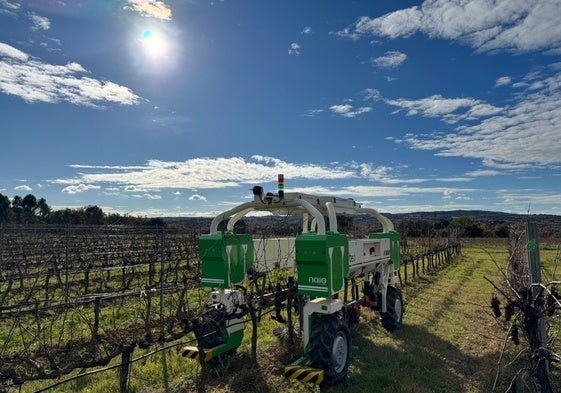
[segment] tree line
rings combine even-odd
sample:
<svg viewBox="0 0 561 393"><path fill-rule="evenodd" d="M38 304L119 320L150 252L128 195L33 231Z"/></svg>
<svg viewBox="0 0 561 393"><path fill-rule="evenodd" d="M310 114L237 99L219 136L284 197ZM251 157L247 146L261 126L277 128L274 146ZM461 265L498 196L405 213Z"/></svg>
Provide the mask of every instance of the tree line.
<svg viewBox="0 0 561 393"><path fill-rule="evenodd" d="M16 195L12 200L7 196L0 193L0 223L13 224L46 224L69 225L132 225L165 226L164 220L160 218L134 217L117 213L106 213L99 207L95 205L91 205L75 209L67 208L58 210L54 210L49 206L44 198L38 198L31 193L23 197Z"/></svg>
<svg viewBox="0 0 561 393"><path fill-rule="evenodd" d="M112 212L106 214L99 206L91 205L74 209L69 208L53 210L44 198L38 198L31 194L22 197L17 195L12 199L0 193L0 223L19 224L93 225L132 225L165 226L166 222L161 218L135 217ZM419 218L412 218L394 219L397 230L405 237L492 237L507 238L511 229L519 228L524 221L508 220L501 221L485 219L480 219L470 216L459 216L448 219L430 220ZM361 219L346 217L340 217L339 230L346 232L359 232L372 224ZM294 235L299 223L275 220L275 225L267 224L268 227L275 228L275 235ZM540 231L540 236L548 237L561 234L559 223L551 222L543 222ZM247 217L237 223L235 231L245 233L255 231L257 223ZM219 228L225 231L225 224Z"/></svg>
<svg viewBox="0 0 561 393"><path fill-rule="evenodd" d="M483 220L479 220L474 217L468 216L460 216L449 219L442 219L435 222L433 221L421 219L408 219L399 221L396 229L403 235L410 237L429 237L433 236L448 237L470 237L474 238L485 237L489 237L508 238L510 229L519 226L521 223L509 223L503 222L497 223L487 222Z"/></svg>

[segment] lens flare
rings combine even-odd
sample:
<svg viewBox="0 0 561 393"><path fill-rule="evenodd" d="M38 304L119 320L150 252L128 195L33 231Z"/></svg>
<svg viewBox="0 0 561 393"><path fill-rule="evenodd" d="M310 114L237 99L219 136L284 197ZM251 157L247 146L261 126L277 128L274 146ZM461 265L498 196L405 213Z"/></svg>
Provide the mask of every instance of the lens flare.
<svg viewBox="0 0 561 393"><path fill-rule="evenodd" d="M142 42L143 48L146 54L150 57L156 59L165 57L168 54L169 44L164 36L150 29L147 29L142 32Z"/></svg>

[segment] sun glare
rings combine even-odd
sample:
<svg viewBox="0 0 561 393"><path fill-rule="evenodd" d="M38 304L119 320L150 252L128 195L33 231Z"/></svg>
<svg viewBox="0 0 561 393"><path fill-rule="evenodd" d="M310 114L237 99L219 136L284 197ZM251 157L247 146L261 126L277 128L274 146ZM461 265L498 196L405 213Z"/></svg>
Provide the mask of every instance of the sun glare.
<svg viewBox="0 0 561 393"><path fill-rule="evenodd" d="M147 29L142 32L142 45L145 52L149 57L156 59L164 57L168 54L169 44L166 38L157 32Z"/></svg>

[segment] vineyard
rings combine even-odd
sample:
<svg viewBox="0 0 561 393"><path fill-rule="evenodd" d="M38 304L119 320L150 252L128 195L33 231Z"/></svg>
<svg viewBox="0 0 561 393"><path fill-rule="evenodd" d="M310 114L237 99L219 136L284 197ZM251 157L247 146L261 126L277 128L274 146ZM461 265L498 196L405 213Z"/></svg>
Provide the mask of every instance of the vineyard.
<svg viewBox="0 0 561 393"><path fill-rule="evenodd" d="M105 365L120 354L125 360L136 345L145 347L174 340L185 335L188 330L188 318L198 310L188 302L187 290L198 286L197 237L190 233L182 233L168 229L133 227L1 227L0 232L0 357L0 388L38 379L56 379L74 370Z"/></svg>
<svg viewBox="0 0 561 393"><path fill-rule="evenodd" d="M4 390L34 380L56 380L73 371L103 366L120 357L124 365L128 362L135 347L145 348L174 341L193 331L192 320L201 313L208 294L200 289L200 268L198 258L198 235L185 229L132 227L90 226L1 226L0 231L0 341L0 388ZM440 248L431 253L421 252L411 255L399 278L404 283L420 274L445 264L460 251L455 248Z"/></svg>
<svg viewBox="0 0 561 393"><path fill-rule="evenodd" d="M0 372L0 392L11 392L38 381L45 381L33 390L43 391L93 372L116 369L120 392L129 392L131 363L166 349L174 349L176 361L185 362L178 351L178 344L196 343L196 328L208 304L209 290L201 287L201 267L199 255L199 234L185 227L69 226L0 226ZM255 305L258 297L262 302L250 314L254 323L265 315L270 314L282 319L276 296L291 272L288 262L279 258L275 251L284 241L269 234L254 236L255 244L262 243L264 248L256 248L256 270L268 271L259 285L253 280L246 294L249 305ZM413 288L450 264L461 252L460 243L444 238L402 240L402 260L398 275L400 286ZM200 391L205 391L205 367L194 370L203 378L190 383ZM255 343L252 338L250 353L250 359L256 360ZM366 328L360 323L358 330ZM353 281L353 290L358 290Z"/></svg>

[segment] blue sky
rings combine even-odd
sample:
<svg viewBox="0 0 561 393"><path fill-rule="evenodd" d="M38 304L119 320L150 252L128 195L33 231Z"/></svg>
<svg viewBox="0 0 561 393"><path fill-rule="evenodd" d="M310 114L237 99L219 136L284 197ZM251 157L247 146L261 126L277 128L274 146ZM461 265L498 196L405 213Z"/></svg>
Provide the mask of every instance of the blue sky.
<svg viewBox="0 0 561 393"><path fill-rule="evenodd" d="M275 192L277 173L285 174L285 190L353 198L385 213L464 209L561 214L561 2L557 0L443 0L411 1L292 0L278 1L248 0L128 0L122 1L0 0L0 193L9 196L35 194L55 209L95 205L106 211L139 216L210 216L246 201L254 184Z"/></svg>

